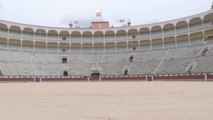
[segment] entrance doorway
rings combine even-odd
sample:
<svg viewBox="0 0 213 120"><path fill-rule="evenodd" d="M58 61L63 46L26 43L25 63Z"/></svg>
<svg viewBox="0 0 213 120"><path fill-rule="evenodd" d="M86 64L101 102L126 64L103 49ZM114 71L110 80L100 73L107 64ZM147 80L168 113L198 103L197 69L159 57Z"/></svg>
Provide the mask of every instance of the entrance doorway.
<svg viewBox="0 0 213 120"><path fill-rule="evenodd" d="M68 71L64 71L63 74L63 76L68 76Z"/></svg>

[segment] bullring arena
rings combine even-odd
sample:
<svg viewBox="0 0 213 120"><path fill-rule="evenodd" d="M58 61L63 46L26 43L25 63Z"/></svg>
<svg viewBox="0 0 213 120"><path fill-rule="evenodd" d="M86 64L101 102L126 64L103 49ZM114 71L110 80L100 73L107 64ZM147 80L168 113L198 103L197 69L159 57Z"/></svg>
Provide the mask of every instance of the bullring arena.
<svg viewBox="0 0 213 120"><path fill-rule="evenodd" d="M68 120L140 120L144 119L149 120L213 120L213 61L213 8L208 11L186 17L163 22L143 25L119 27L89 28L65 28L40 26L24 24L0 20L0 118L3 120L59 120L63 119ZM94 23L100 26L108 21L99 21Z"/></svg>

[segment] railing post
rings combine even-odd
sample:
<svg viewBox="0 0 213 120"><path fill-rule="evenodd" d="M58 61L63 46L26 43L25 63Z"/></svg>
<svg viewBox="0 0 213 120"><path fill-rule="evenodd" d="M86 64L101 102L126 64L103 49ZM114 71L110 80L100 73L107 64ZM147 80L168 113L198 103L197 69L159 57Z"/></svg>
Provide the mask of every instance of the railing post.
<svg viewBox="0 0 213 120"><path fill-rule="evenodd" d="M207 73L204 74L205 80L206 83L208 81L208 77Z"/></svg>
<svg viewBox="0 0 213 120"><path fill-rule="evenodd" d="M87 80L87 82L90 82L90 77L88 75Z"/></svg>
<svg viewBox="0 0 213 120"><path fill-rule="evenodd" d="M99 76L99 82L102 82L101 76Z"/></svg>
<svg viewBox="0 0 213 120"><path fill-rule="evenodd" d="M152 83L154 80L154 76L152 74L151 79Z"/></svg>

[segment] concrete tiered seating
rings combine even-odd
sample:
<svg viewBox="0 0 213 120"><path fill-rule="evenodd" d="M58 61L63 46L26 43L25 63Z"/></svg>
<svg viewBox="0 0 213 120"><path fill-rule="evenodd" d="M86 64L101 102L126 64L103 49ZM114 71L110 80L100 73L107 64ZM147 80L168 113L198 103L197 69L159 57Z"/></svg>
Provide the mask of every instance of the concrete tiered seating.
<svg viewBox="0 0 213 120"><path fill-rule="evenodd" d="M2 49L0 52L0 68L4 76L5 75L45 75L43 76L52 75L63 75L64 71L68 71L68 75L80 75L87 76L91 75L91 70L95 66L100 69L101 75L124 75L124 71L127 70L129 75L138 74L154 74L156 71L156 74L182 73L186 73L186 69L191 63L196 62L197 64L191 73L207 72L211 72L213 68L213 62L212 64L213 56L212 48L207 52L206 56L201 56L201 52L204 47L208 45L204 44L197 45L190 46L173 48L169 49L163 49L144 51L137 52L139 51L112 53L97 53L93 54L89 53L82 54L74 53L70 54L66 53L59 53L37 52L24 51L20 50L19 51L13 50L6 50ZM62 63L62 58L67 58L67 63ZM133 55L133 62L129 62L129 57Z"/></svg>

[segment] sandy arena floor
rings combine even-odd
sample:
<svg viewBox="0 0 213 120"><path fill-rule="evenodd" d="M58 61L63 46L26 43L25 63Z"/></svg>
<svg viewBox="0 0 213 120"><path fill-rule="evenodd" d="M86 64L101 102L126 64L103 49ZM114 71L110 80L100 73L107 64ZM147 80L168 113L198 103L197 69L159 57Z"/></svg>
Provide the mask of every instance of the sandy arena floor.
<svg viewBox="0 0 213 120"><path fill-rule="evenodd" d="M213 82L140 82L125 82L85 83L79 83L71 82L69 83L0 83L0 120L213 120Z"/></svg>

